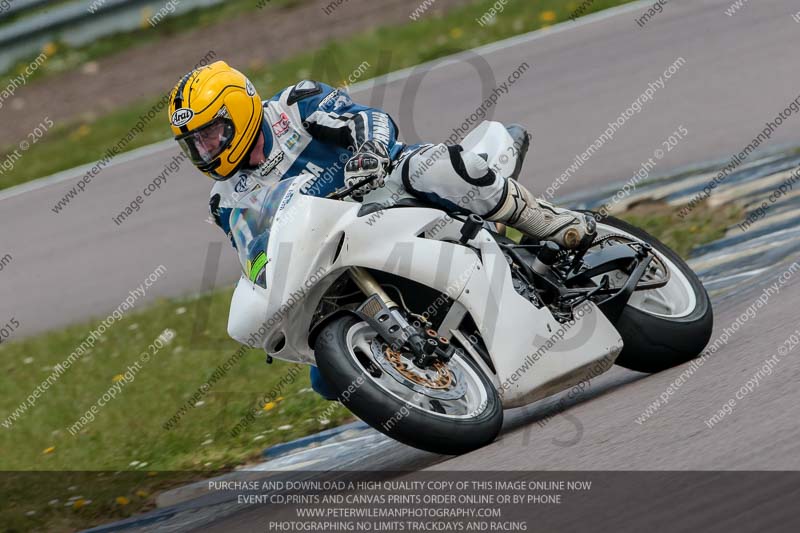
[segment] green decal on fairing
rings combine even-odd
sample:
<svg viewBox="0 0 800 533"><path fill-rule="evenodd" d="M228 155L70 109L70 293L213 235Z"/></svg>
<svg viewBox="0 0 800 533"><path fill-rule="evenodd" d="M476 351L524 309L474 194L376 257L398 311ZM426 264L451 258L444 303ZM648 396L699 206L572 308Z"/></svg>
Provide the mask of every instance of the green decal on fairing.
<svg viewBox="0 0 800 533"><path fill-rule="evenodd" d="M255 260L251 263L249 276L251 281L255 282L257 278L260 271L264 268L267 263L267 255L263 252L257 256Z"/></svg>

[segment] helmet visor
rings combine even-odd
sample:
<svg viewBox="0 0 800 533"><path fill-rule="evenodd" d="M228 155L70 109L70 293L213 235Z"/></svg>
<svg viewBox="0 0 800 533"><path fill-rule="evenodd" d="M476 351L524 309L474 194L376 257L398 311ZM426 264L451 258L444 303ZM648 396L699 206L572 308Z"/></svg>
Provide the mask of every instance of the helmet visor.
<svg viewBox="0 0 800 533"><path fill-rule="evenodd" d="M176 139L185 153L196 166L203 170L204 167L208 168L230 144L235 134L235 129L232 121L228 117L220 116L203 126L191 132L180 135Z"/></svg>

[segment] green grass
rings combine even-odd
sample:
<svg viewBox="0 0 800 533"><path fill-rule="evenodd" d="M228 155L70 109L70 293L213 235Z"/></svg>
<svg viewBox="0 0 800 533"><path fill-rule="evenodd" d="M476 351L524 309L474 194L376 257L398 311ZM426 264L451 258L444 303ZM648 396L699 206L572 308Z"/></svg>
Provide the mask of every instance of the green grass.
<svg viewBox="0 0 800 533"><path fill-rule="evenodd" d="M481 26L476 22L495 1L481 0L438 17L430 12L417 21L398 26L380 28L331 43L318 50L305 53L275 64L253 69L244 69L253 80L264 98L303 78L314 78L335 85L342 85L350 73L366 61L370 66L359 78L366 79L566 20L579 3L574 1L542 0L532 6L527 2L510 2L492 25ZM0 176L0 188L5 188L81 164L96 161L112 143L127 133L141 111L149 109L161 95L157 95L128 108L116 111L92 120L60 125L22 155L22 160L10 171ZM133 148L168 138L170 133L165 112L163 122L153 121L127 148ZM596 0L589 10L595 11L625 3L630 0ZM0 161L15 148L10 146L0 154ZM499 81L511 73L495 72ZM182 73L175 72L176 81Z"/></svg>
<svg viewBox="0 0 800 533"><path fill-rule="evenodd" d="M711 209L705 204L701 205L682 220L678 219L677 215L680 209L661 203L644 203L636 206L629 210L619 217L626 221L643 229L656 237L683 257L687 259L692 249L702 244L712 242L724 236L727 228L736 224L742 220L744 214L741 208L733 206L724 206L717 209Z"/></svg>

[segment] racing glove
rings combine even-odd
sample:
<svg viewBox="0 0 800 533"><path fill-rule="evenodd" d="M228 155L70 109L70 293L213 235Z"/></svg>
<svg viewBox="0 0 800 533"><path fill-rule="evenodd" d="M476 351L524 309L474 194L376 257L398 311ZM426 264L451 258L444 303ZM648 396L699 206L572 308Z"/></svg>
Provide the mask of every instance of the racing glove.
<svg viewBox="0 0 800 533"><path fill-rule="evenodd" d="M369 177L374 177L374 179L351 192L352 196L359 198L371 191L383 186L391 164L388 148L384 143L374 140L365 141L361 146L347 162L344 170L345 186L349 188Z"/></svg>

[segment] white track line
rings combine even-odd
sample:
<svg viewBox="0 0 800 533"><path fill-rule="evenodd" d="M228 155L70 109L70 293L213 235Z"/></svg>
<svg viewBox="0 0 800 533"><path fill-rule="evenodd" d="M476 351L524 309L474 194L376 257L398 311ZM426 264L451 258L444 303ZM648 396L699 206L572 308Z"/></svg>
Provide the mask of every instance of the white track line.
<svg viewBox="0 0 800 533"><path fill-rule="evenodd" d="M566 31L604 20L622 14L638 10L652 2L648 0L639 0L631 3L597 12L580 18L575 21L566 21L556 25L488 44L474 49L460 52L411 67L359 82L348 87L350 92L357 92L408 78L415 72L436 69L459 62L465 57L476 54L484 56ZM0 201L8 199L47 187L56 185L77 177L89 170L97 162L92 162L85 165L62 171L47 177L40 178L0 191ZM169 139L124 153L114 158L105 168L124 163L162 151L175 144L173 140Z"/></svg>

